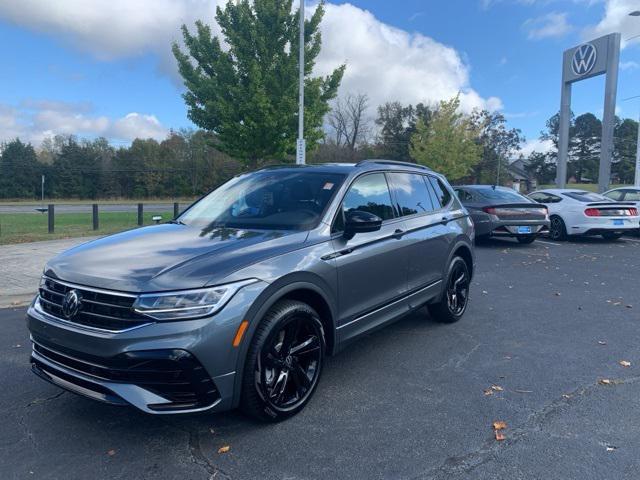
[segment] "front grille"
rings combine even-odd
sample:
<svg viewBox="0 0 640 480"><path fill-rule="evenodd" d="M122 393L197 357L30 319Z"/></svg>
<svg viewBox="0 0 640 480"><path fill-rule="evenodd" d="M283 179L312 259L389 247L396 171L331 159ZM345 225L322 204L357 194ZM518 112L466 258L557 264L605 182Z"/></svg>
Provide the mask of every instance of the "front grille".
<svg viewBox="0 0 640 480"><path fill-rule="evenodd" d="M149 318L135 312L132 307L136 297L115 292L109 293L81 287L71 286L44 276L40 285L39 296L41 308L47 313L63 320L85 326L113 331L121 331L152 322ZM71 290L75 290L80 296L80 308L77 314L68 319L63 313L62 306L65 295Z"/></svg>
<svg viewBox="0 0 640 480"><path fill-rule="evenodd" d="M133 384L157 394L172 402L166 404L148 405L152 410L179 410L201 408L211 405L220 398L218 390L204 368L194 356L183 350L155 350L130 352L107 358L97 357L57 346L55 348L45 346L39 341L34 341L33 348L35 352L54 363L97 379L115 383Z"/></svg>

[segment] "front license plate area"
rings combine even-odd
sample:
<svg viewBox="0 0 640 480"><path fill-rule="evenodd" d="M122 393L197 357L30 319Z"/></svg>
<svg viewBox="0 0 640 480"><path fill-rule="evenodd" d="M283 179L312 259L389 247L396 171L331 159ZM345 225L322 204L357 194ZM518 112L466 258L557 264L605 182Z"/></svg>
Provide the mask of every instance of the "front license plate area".
<svg viewBox="0 0 640 480"><path fill-rule="evenodd" d="M530 226L518 226L517 229L517 233L520 234L531 234L532 231Z"/></svg>

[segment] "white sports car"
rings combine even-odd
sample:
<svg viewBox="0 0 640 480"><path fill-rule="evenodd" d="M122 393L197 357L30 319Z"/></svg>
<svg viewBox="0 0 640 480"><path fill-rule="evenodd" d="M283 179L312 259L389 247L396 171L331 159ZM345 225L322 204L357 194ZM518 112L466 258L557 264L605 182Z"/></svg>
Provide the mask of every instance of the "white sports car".
<svg viewBox="0 0 640 480"><path fill-rule="evenodd" d="M549 236L555 240L564 240L570 235L600 235L609 240L618 239L625 233L637 230L640 226L640 219L637 206L632 202L616 202L602 195L578 189L547 189L534 192L528 195L533 200L546 206L549 210L550 220Z"/></svg>

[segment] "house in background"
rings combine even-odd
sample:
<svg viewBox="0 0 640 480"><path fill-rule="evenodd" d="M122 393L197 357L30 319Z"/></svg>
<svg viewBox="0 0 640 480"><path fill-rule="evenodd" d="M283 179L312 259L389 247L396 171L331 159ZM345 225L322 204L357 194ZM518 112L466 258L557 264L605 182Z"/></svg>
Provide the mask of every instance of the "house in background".
<svg viewBox="0 0 640 480"><path fill-rule="evenodd" d="M528 172L526 168L529 163L528 159L522 157L509 162L506 169L512 179L512 188L521 193L527 193L536 189L538 183L536 178Z"/></svg>

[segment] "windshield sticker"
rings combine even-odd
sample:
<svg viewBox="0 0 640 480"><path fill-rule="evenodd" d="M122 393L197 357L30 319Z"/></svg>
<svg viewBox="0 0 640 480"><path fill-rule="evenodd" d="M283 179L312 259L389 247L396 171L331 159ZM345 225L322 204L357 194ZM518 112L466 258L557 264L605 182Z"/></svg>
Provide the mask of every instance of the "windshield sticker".
<svg viewBox="0 0 640 480"><path fill-rule="evenodd" d="M326 182L323 188L323 190L330 190L334 187L334 183Z"/></svg>

